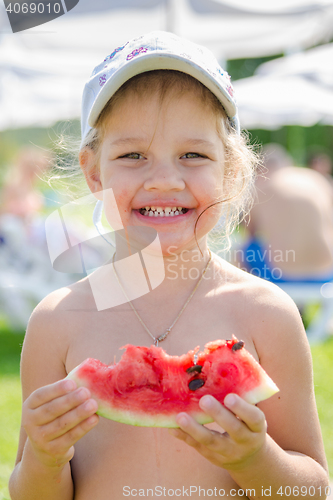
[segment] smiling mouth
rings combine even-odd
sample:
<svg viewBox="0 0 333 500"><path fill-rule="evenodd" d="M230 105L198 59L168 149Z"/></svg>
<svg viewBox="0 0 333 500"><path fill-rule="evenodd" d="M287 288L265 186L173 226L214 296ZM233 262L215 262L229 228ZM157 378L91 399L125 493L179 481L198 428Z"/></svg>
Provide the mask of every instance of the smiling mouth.
<svg viewBox="0 0 333 500"><path fill-rule="evenodd" d="M145 216L152 217L173 217L177 216L182 215L188 212L189 210L188 208L178 207L164 207L166 208L158 207L144 207L140 209L139 208L139 213Z"/></svg>

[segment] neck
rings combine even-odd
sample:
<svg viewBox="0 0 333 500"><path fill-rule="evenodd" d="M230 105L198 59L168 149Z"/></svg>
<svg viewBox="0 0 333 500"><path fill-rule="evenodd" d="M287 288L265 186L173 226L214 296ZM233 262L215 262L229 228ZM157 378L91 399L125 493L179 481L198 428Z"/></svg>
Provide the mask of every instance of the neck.
<svg viewBox="0 0 333 500"><path fill-rule="evenodd" d="M175 283L177 287L191 288L190 283L195 284L200 277L210 257L210 253L207 245L201 245L202 250L201 251L196 247L186 250L172 252L172 255L164 257L165 277L165 281Z"/></svg>
<svg viewBox="0 0 333 500"><path fill-rule="evenodd" d="M137 238L133 233L124 230L116 233L116 252L114 260L116 262L135 255L136 266L131 266L130 275L126 278L119 268L119 278L130 286L129 280L135 283L142 273L142 267L151 284L153 290L158 286L159 290L164 292L176 290L191 290L200 278L210 257L210 253L207 244L206 239L202 239L199 243L201 251L196 243L185 249L178 249L174 246L171 246L167 255L162 255L159 247L154 248L154 238L150 241ZM159 281L158 285L155 283Z"/></svg>

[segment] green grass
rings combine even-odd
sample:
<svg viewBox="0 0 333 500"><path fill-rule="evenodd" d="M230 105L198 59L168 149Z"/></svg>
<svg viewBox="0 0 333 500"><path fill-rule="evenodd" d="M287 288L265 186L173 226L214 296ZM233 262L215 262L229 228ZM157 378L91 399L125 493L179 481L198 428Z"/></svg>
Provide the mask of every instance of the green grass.
<svg viewBox="0 0 333 500"><path fill-rule="evenodd" d="M23 333L13 333L7 330L0 330L0 451L0 500L9 500L9 497L7 485L10 474L14 466L17 448L19 434L21 411L21 393L19 373L19 364L21 348L23 340Z"/></svg>
<svg viewBox="0 0 333 500"><path fill-rule="evenodd" d="M322 430L325 447L331 477L333 477L333 428L332 424L333 420L333 387L332 383L333 377L333 337L331 337L323 343L312 346L312 350L314 373L314 381L316 398L318 411Z"/></svg>
<svg viewBox="0 0 333 500"><path fill-rule="evenodd" d="M9 500L7 484L15 459L20 425L21 403L21 395L19 375L19 360L23 337L23 333L13 333L0 326L0 453L0 500ZM333 476L333 386L331 382L333 378L333 337L322 343L312 347L315 389L318 409L330 471Z"/></svg>

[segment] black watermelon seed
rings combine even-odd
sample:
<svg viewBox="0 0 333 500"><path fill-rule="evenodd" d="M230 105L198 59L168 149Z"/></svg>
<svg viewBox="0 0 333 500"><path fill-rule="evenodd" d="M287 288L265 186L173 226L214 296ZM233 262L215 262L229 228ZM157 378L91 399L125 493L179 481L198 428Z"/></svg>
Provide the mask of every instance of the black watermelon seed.
<svg viewBox="0 0 333 500"><path fill-rule="evenodd" d="M196 378L197 379L192 379L189 383L189 388L191 391L195 391L202 387L205 383L206 382L202 379Z"/></svg>
<svg viewBox="0 0 333 500"><path fill-rule="evenodd" d="M245 343L242 340L238 342L233 345L231 349L232 351L236 351L241 349L243 348Z"/></svg>
<svg viewBox="0 0 333 500"><path fill-rule="evenodd" d="M185 371L188 373L192 373L194 372L201 373L202 367L202 365L194 365L190 367Z"/></svg>

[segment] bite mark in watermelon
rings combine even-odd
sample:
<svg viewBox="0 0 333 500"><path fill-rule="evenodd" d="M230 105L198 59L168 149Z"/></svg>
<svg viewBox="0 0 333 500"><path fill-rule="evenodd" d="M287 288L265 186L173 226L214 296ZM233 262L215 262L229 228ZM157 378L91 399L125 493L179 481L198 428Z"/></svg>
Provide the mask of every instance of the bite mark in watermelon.
<svg viewBox="0 0 333 500"><path fill-rule="evenodd" d="M279 390L264 370L244 347L244 343L233 336L232 340L219 340L207 343L203 352L198 352L198 347L181 356L170 356L162 349L153 345L149 347L129 345L124 346L125 351L118 363L108 366L90 357L69 373L68 378L75 380L78 386L87 387L98 404L98 415L123 423L140 426L163 427L178 427L175 416L180 412L186 412L203 425L213 420L200 409L199 401L203 395L210 394L223 404L225 396L229 393L235 393L251 404L255 404L270 397Z"/></svg>

